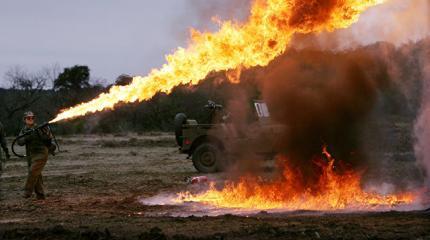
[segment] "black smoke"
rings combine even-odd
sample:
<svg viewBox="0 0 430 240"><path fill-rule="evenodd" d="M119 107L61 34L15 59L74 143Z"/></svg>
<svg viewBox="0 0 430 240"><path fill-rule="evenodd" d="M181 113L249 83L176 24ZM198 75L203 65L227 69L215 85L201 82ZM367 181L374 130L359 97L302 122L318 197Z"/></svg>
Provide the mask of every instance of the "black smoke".
<svg viewBox="0 0 430 240"><path fill-rule="evenodd" d="M273 120L286 126L285 131L281 133L282 139L276 147L278 152L286 156L293 165L301 170L307 185L311 183L318 178L318 170L313 162L316 156L321 156L322 148L325 144L335 158L347 168L363 168L368 166L369 160L363 145L363 135L365 124L374 109L381 91L389 86L389 78L386 65L383 60L362 52L337 53L308 50L297 52L291 51L288 55L274 62L266 69L260 82L264 99L268 104ZM339 164L339 170L343 170Z"/></svg>

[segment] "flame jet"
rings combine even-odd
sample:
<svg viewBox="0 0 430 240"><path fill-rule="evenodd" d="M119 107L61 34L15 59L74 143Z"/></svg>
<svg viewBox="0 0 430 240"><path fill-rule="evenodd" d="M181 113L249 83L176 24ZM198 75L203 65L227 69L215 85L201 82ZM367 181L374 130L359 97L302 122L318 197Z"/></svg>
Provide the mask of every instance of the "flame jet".
<svg viewBox="0 0 430 240"><path fill-rule="evenodd" d="M128 86L114 86L106 93L101 94L91 101L79 104L68 109L63 110L50 123L66 120L109 109L114 109L115 105L121 102L127 103L148 100L159 92L169 93L174 87L183 84L197 84L211 72L259 66L265 66L286 50L292 37L296 33L316 33L324 31L331 31L342 28L346 28L358 20L361 13L370 7L384 2L388 0L254 0L248 20L243 23L228 21L221 23L219 31L214 33L204 33L191 29L191 42L188 48L178 48L173 54L165 56L167 63L158 69L154 69L146 77L136 76Z"/></svg>

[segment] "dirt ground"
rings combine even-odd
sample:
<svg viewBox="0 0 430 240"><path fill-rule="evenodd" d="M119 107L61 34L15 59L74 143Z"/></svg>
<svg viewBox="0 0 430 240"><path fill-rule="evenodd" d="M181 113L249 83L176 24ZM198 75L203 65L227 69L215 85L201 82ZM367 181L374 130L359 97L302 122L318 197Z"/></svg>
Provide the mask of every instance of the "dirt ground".
<svg viewBox="0 0 430 240"><path fill-rule="evenodd" d="M14 159L8 162L0 180L0 239L236 239L430 239L430 212L422 211L371 213L340 213L336 214L305 212L271 214L264 212L247 216L235 216L230 214L211 217L199 216L173 217L171 213L181 213L181 207L169 206L145 206L138 201L142 198L151 197L163 192L176 192L185 189L187 185L184 180L186 177L199 175L194 169L190 160L179 154L172 135L164 133L149 133L144 135L104 136L85 135L59 138L63 152L50 159L44 171L47 199L42 201L24 199L22 190L26 174L26 164L24 160ZM402 168L406 161L398 161L398 168Z"/></svg>

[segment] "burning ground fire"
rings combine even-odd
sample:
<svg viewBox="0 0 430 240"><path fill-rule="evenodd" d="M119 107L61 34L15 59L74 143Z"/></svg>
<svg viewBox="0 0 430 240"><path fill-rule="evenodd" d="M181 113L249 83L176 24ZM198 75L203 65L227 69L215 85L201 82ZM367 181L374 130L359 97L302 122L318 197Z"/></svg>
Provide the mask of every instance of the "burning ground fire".
<svg viewBox="0 0 430 240"><path fill-rule="evenodd" d="M361 173L351 170L339 170L335 160L324 147L322 154L319 158L315 158L313 162L320 171L319 178L313 186L307 187L303 182L303 177L300 171L294 168L284 156L277 156L278 165L283 170L279 177L269 180L265 180L260 177L249 175L241 177L238 181L225 181L222 185L214 180L208 182L204 181L194 185L190 185L190 190L172 194L161 193L153 197L140 199L140 202L145 205L161 205L178 206L179 209L169 208L168 213L173 216L206 215L216 216L225 214L252 215L264 210L273 213L289 213L298 214L302 211L306 214L322 212L341 212L407 210L422 209L422 192L418 191L386 194L363 190ZM166 211L160 214L166 215Z"/></svg>
<svg viewBox="0 0 430 240"><path fill-rule="evenodd" d="M214 183L210 183L210 189L205 192L197 194L192 194L188 192L179 193L176 202L180 203L189 202L197 202L223 208L228 208L252 210L266 210L279 209L291 211L294 210L317 210L321 211L338 210L380 210L385 208L389 209L402 204L412 204L415 200L415 196L411 193L404 193L396 195L383 195L376 193L369 193L362 190L361 183L361 176L357 172L351 171L346 171L339 174L334 167L335 161L324 147L323 154L324 157L313 161L321 170L320 176L314 187L303 187L301 174L288 164L288 160L283 157L278 158L278 164L283 166L282 176L273 181L265 182L255 177L242 177L237 183L231 182L226 184L221 190L217 190Z"/></svg>
<svg viewBox="0 0 430 240"><path fill-rule="evenodd" d="M365 192L361 186L361 176L359 173L349 170L338 173L335 169L335 160L324 147L322 158L313 161L319 167L321 172L317 183L311 187L304 187L301 174L288 164L288 160L283 157L278 158L279 164L283 165L283 171L281 176L276 180L267 182L253 176L243 177L237 182L228 182L220 191L216 188L214 183L210 183L209 190L202 193L192 194L189 192L180 192L174 202L181 204L187 202L200 203L218 208L250 210L283 210L287 211L302 210L328 211L341 210L383 210L392 209L399 206L411 204L417 199L413 193L408 193L385 195L375 193Z"/></svg>
<svg viewBox="0 0 430 240"><path fill-rule="evenodd" d="M210 72L246 68L257 66L265 66L275 58L285 52L293 35L297 33L315 33L348 27L359 19L360 14L367 9L378 4L385 2L386 0L328 0L323 1L283 0L254 0L248 21L244 23L238 23L227 21L220 24L220 30L215 33L203 33L193 30L191 34L192 40L188 48L178 48L173 54L166 56L167 63L159 69L155 69L146 77L134 77L132 83L126 86L114 86L107 92L90 101L65 110L58 114L50 123L74 118L96 112L114 108L116 104L122 102L127 103L148 100L159 92L169 93L174 87L183 84L196 84L207 76Z"/></svg>

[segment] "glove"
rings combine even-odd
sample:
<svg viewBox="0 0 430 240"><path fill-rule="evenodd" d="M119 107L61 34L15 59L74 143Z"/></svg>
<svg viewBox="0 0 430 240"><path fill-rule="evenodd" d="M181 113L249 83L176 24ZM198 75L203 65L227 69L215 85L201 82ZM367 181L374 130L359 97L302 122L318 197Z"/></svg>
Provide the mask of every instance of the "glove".
<svg viewBox="0 0 430 240"><path fill-rule="evenodd" d="M51 142L51 135L48 128L46 127L42 129L38 129L37 132L38 137L44 141L49 142Z"/></svg>

